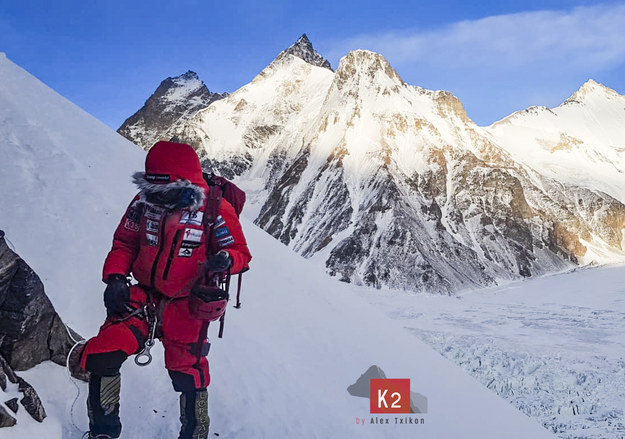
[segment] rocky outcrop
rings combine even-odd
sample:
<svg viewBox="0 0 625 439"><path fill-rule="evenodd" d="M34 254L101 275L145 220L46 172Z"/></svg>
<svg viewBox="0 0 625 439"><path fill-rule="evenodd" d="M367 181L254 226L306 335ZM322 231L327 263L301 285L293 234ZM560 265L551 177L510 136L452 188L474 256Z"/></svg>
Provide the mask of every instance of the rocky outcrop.
<svg viewBox="0 0 625 439"><path fill-rule="evenodd" d="M18 401L21 405L32 418L39 422L43 421L47 415L40 399L34 388L27 382L16 374L5 359L0 354L0 389L4 392L7 388L7 381L17 386L17 390L22 393L23 397ZM8 427L17 424L15 418L0 406L0 427ZM19 408L16 397L6 401L5 403L10 409L16 414Z"/></svg>
<svg viewBox="0 0 625 439"><path fill-rule="evenodd" d="M40 279L28 265L14 252L9 248L4 237L4 232L0 230L0 390L0 400L9 383L16 385L18 390L23 395L19 403L33 419L41 423L47 414L35 389L15 372L28 369L44 361L50 360L65 367L70 352L76 341L82 339L79 335L64 325L45 293ZM78 350L75 348L70 359L70 368L72 375L80 379L87 380L87 374L80 369L78 362ZM14 426L17 419L0 405L0 427ZM4 403L13 413L17 413L19 406L15 398L8 398Z"/></svg>
<svg viewBox="0 0 625 439"><path fill-rule="evenodd" d="M25 261L9 248L4 237L4 232L0 231L0 352L14 371L26 370L44 361L50 360L64 367L70 350L75 343L68 332L76 340L82 339L78 334L66 328L45 293L42 282ZM74 375L85 380L85 374L80 371L73 355L71 364Z"/></svg>

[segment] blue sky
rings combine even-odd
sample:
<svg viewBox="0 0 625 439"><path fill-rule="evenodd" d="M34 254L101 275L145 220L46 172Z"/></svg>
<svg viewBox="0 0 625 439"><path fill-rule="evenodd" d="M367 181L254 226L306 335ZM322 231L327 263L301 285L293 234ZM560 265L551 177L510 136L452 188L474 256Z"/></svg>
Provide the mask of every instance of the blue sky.
<svg viewBox="0 0 625 439"><path fill-rule="evenodd" d="M240 1L178 0L88 1L0 0L0 51L48 85L115 129L142 105L163 79L194 69L212 92L231 92L250 81L285 48L306 32L316 49L336 67L340 58L353 49L369 49L383 54L408 84L451 91L462 100L470 117L483 126L531 105L557 106L590 78L625 94L625 1L545 0L506 2L488 0L477 2L455 1L370 1L366 0L332 1Z"/></svg>

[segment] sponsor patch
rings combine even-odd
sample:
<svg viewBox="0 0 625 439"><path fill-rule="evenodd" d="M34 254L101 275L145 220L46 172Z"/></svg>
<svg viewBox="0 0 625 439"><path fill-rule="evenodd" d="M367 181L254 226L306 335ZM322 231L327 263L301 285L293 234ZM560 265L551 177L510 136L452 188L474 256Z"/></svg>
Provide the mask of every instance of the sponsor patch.
<svg viewBox="0 0 625 439"><path fill-rule="evenodd" d="M152 206L148 206L145 213L145 217L155 220L159 220L161 217L164 211L164 209Z"/></svg>
<svg viewBox="0 0 625 439"><path fill-rule="evenodd" d="M219 239L231 234L228 228L224 226L215 230L215 237Z"/></svg>
<svg viewBox="0 0 625 439"><path fill-rule="evenodd" d="M198 229L186 228L184 232L183 239L184 241L193 242L201 242L201 238L203 234L203 231Z"/></svg>
<svg viewBox="0 0 625 439"><path fill-rule="evenodd" d="M129 229L127 230L135 231L135 232L139 230L139 224L129 218L127 218L124 224L124 228Z"/></svg>
<svg viewBox="0 0 625 439"><path fill-rule="evenodd" d="M191 248L180 248L178 255L180 257L191 257L193 252L193 249Z"/></svg>
<svg viewBox="0 0 625 439"><path fill-rule="evenodd" d="M182 241L181 246L181 248L187 248L191 249L198 248L200 245L200 243L196 242L190 242Z"/></svg>
<svg viewBox="0 0 625 439"><path fill-rule="evenodd" d="M140 218L140 209L139 209L134 205L129 208L127 215L128 220L129 220L135 223L138 223Z"/></svg>
<svg viewBox="0 0 625 439"><path fill-rule="evenodd" d="M220 214L216 219L215 222L215 228L218 228L226 224L226 222Z"/></svg>
<svg viewBox="0 0 625 439"><path fill-rule="evenodd" d="M163 183L170 182L171 178L169 174L148 174L146 173L144 177L146 181L150 182L151 183Z"/></svg>
<svg viewBox="0 0 625 439"><path fill-rule="evenodd" d="M147 233L146 234L146 239L149 245L154 246L158 246L158 236Z"/></svg>
<svg viewBox="0 0 625 439"><path fill-rule="evenodd" d="M146 222L146 230L152 232L158 232L159 230L160 223L157 221L149 220L149 218Z"/></svg>
<svg viewBox="0 0 625 439"><path fill-rule="evenodd" d="M203 212L199 211L193 212L187 211L183 211L180 221L181 224L185 224L201 226L203 219Z"/></svg>
<svg viewBox="0 0 625 439"><path fill-rule="evenodd" d="M218 240L217 242L220 247L225 247L235 242L234 238L231 236L226 237L226 238Z"/></svg>

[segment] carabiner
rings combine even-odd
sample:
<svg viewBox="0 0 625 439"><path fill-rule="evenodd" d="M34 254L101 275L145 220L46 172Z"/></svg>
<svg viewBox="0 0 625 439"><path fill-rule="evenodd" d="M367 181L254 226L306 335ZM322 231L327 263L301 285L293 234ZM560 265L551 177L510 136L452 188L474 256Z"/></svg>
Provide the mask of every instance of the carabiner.
<svg viewBox="0 0 625 439"><path fill-rule="evenodd" d="M154 346L154 340L147 340L144 345L144 347L135 357L134 362L139 366L146 366L151 363L152 357L150 353L150 349ZM147 357L146 361L141 360L141 357Z"/></svg>

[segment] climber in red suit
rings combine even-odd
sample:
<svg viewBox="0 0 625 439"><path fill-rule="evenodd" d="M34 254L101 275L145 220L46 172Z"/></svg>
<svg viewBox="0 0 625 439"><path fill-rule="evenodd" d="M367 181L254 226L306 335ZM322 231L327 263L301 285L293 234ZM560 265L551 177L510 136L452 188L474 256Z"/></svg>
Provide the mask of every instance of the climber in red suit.
<svg viewBox="0 0 625 439"><path fill-rule="evenodd" d="M175 390L180 393L182 427L179 439L207 438L209 424L207 400L207 389L210 379L207 357L209 345L207 338L208 321L196 317L190 309L189 302L192 287L205 270L210 273L238 273L247 270L251 257L236 212L226 200L222 200L213 224L208 225L204 219L207 207L208 185L203 177L199 157L188 144L160 141L151 148L146 157L145 172L136 173L133 178L140 191L131 203L114 234L113 244L104 264L103 280L107 285L104 296L108 317L97 335L86 343L81 355L81 364L90 374L88 405L90 424L89 438L99 439L118 438L121 431L119 416L120 367L127 357L140 352L150 334L149 320L143 312L148 304L157 318L156 335L162 341L165 352L165 362ZM139 284L130 286L127 277L131 273Z"/></svg>

